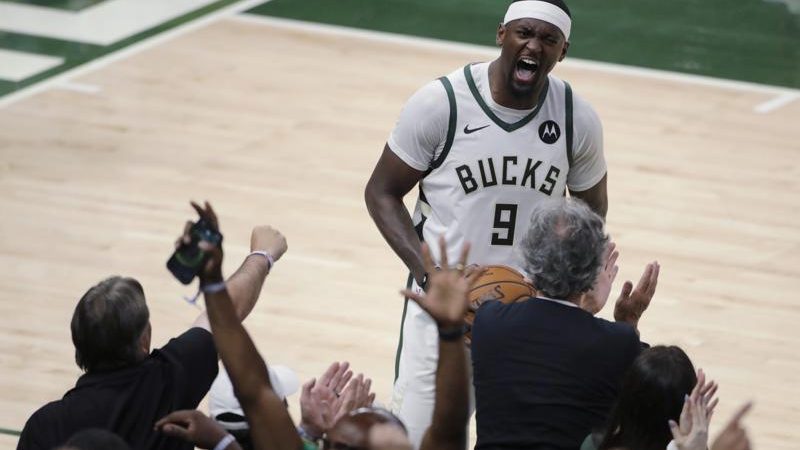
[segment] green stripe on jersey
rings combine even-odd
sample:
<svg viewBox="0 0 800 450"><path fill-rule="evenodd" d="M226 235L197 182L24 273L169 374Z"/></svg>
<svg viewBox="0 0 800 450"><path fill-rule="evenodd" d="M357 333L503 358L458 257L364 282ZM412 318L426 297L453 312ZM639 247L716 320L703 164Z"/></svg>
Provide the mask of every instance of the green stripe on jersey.
<svg viewBox="0 0 800 450"><path fill-rule="evenodd" d="M477 88L471 70L471 65L466 65L464 69L467 83L473 96L481 108L492 121L507 132L512 132L528 124L538 113L545 101L549 88L549 78L539 97L537 105L533 111L515 123L509 123L504 121L494 114L494 113L485 102Z"/></svg>

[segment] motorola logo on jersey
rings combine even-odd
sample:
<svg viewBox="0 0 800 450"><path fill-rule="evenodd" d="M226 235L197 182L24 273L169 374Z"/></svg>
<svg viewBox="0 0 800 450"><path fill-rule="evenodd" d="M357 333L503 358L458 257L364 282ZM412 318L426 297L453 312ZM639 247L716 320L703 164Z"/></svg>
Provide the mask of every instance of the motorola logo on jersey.
<svg viewBox="0 0 800 450"><path fill-rule="evenodd" d="M558 141L561 134L560 128L557 123L551 120L549 120L542 123L539 128L538 131L540 139L547 144L553 144Z"/></svg>

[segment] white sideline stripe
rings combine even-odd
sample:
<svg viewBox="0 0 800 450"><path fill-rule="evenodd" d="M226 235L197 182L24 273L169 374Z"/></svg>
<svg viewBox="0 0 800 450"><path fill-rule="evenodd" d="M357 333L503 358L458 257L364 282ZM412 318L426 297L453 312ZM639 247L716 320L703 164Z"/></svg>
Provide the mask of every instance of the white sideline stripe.
<svg viewBox="0 0 800 450"><path fill-rule="evenodd" d="M63 63L64 59L60 57L43 55L4 49L0 49L0 79L16 82L30 77Z"/></svg>
<svg viewBox="0 0 800 450"><path fill-rule="evenodd" d="M243 22L266 25L282 28L368 39L375 41L410 45L430 49L466 53L491 58L495 58L500 50L496 47L454 42L430 38L411 36L325 24L250 14L241 14L228 19ZM581 69L588 69L611 73L687 83L735 90L781 94L800 94L800 89L768 85L764 84L723 79L712 77L630 66L619 64L600 62L568 57L562 64L566 67Z"/></svg>
<svg viewBox="0 0 800 450"><path fill-rule="evenodd" d="M80 11L65 11L17 3L0 2L0 30L101 45L108 45L210 4L216 0L110 0Z"/></svg>
<svg viewBox="0 0 800 450"><path fill-rule="evenodd" d="M222 17L240 12L266 2L262 0L243 0L211 13L193 21L188 22L164 32L150 37L117 51L94 60L53 77L19 90L0 98L0 110L16 102L46 90L54 86L62 83L131 56L144 50L205 26Z"/></svg>
<svg viewBox="0 0 800 450"><path fill-rule="evenodd" d="M98 93L103 90L99 85L80 83L68 81L64 81L53 86L54 88L93 95Z"/></svg>
<svg viewBox="0 0 800 450"><path fill-rule="evenodd" d="M800 99L800 94L792 93L785 93L765 102L758 105L754 108L754 112L761 114L766 114L778 109L796 100Z"/></svg>

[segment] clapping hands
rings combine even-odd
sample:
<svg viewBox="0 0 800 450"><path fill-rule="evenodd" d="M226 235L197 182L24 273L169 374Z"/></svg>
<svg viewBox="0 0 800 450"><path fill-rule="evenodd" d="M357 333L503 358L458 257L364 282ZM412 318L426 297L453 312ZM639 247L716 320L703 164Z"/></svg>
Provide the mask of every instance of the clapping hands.
<svg viewBox="0 0 800 450"><path fill-rule="evenodd" d="M372 405L376 395L370 392L372 379L366 378L361 373L354 378L348 362L333 362L319 379L312 379L303 385L300 401L301 411L301 427L313 437L318 438L330 429L343 416L355 409Z"/></svg>
<svg viewBox="0 0 800 450"><path fill-rule="evenodd" d="M713 381L706 383L706 378L702 369L697 370L697 382L690 395L686 396L683 409L679 419L680 423L670 420L669 425L675 442L680 450L706 450L708 441L708 426L719 399L714 398L718 385Z"/></svg>

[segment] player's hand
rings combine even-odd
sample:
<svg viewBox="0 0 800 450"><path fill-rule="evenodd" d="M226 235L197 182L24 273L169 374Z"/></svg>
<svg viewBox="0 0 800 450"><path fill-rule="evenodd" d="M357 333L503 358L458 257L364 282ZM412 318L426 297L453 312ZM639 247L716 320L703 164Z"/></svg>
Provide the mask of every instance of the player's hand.
<svg viewBox="0 0 800 450"><path fill-rule="evenodd" d="M616 321L628 323L638 330L638 322L644 312L648 307L655 293L660 269L659 263L655 261L647 265L635 289L631 281L626 281L623 286L621 293L615 304L614 317Z"/></svg>
<svg viewBox="0 0 800 450"><path fill-rule="evenodd" d="M288 247L286 239L281 232L267 225L263 225L254 228L251 234L251 251L265 251L273 257L274 261L278 261L287 250Z"/></svg>
<svg viewBox="0 0 800 450"><path fill-rule="evenodd" d="M197 410L181 410L172 412L155 423L155 430L170 436L179 438L203 449L213 449L220 440L228 434L221 425L209 417Z"/></svg>
<svg viewBox="0 0 800 450"><path fill-rule="evenodd" d="M749 412L753 404L749 402L739 408L730 421L716 438L711 446L711 450L750 450L751 446L746 430L742 427L741 422L742 418Z"/></svg>
<svg viewBox="0 0 800 450"><path fill-rule="evenodd" d="M616 244L613 242L609 242L603 256L604 265L598 275L594 285L590 291L583 295L579 306L584 310L594 315L600 312L605 305L609 297L614 279L615 279L619 269L616 263L619 253L616 249Z"/></svg>
<svg viewBox="0 0 800 450"><path fill-rule="evenodd" d="M429 248L426 243L422 243L422 253L425 269L428 274L428 291L419 293L407 289L402 291L401 294L414 301L434 319L440 328L453 328L462 326L465 314L469 306L468 293L475 280L485 272L485 267L472 270L468 276L463 276L469 251L469 243L462 247L458 265L451 268L448 264L445 237L441 237L439 242L441 258L440 270L436 270Z"/></svg>

